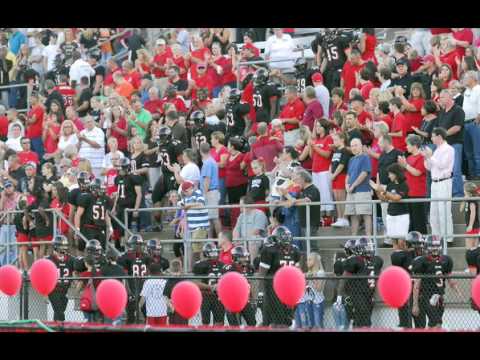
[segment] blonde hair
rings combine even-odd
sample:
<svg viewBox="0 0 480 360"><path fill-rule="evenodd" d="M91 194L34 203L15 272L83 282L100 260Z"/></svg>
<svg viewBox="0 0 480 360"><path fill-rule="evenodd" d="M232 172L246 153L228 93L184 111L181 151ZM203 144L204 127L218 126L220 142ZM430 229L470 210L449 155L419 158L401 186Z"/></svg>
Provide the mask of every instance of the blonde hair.
<svg viewBox="0 0 480 360"><path fill-rule="evenodd" d="M381 92L379 88L372 88L370 92L369 97L372 98L376 99L378 102L378 98L379 98Z"/></svg>
<svg viewBox="0 0 480 360"><path fill-rule="evenodd" d="M313 266L311 269L307 267L307 274L314 275L320 271L324 271L322 263L320 254L316 252L311 252L308 258L313 258L314 262Z"/></svg>
<svg viewBox="0 0 480 360"><path fill-rule="evenodd" d="M151 56L149 52L145 49L139 49L136 51L137 55L137 56L139 60L142 56L144 57L146 62L149 63L151 59Z"/></svg>
<svg viewBox="0 0 480 360"><path fill-rule="evenodd" d="M61 125L60 134L63 135L64 133L64 129L65 125L71 125L72 127L72 134L74 134L79 131L78 130L76 126L73 121L69 120L64 120L62 124Z"/></svg>
<svg viewBox="0 0 480 360"><path fill-rule="evenodd" d="M135 136L131 138L128 144L130 149L131 149L133 153L133 149L135 142L140 141L142 145L142 147L141 151L144 151L146 149L146 145L147 146L139 136Z"/></svg>
<svg viewBox="0 0 480 360"><path fill-rule="evenodd" d="M83 172L82 171L86 172L90 174L92 173L92 169L91 162L87 159L82 158L79 162L77 167L78 167L79 172Z"/></svg>

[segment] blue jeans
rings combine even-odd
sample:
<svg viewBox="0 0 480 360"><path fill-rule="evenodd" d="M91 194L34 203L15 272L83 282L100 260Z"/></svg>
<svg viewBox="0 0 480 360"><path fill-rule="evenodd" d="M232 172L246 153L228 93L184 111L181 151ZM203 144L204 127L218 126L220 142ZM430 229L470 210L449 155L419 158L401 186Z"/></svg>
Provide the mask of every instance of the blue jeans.
<svg viewBox="0 0 480 360"><path fill-rule="evenodd" d="M466 124L464 134L464 151L466 159L468 163L468 172L470 176L480 176L480 125L478 125L473 121Z"/></svg>
<svg viewBox="0 0 480 360"><path fill-rule="evenodd" d="M223 205L225 204L227 191L225 185L225 178L219 178L219 186L220 198L219 205Z"/></svg>
<svg viewBox="0 0 480 360"><path fill-rule="evenodd" d="M0 266L13 263L17 257L17 246L13 245L8 246L10 247L4 246L0 247ZM2 225L0 228L0 244L5 245L8 243L14 243L16 238L16 229L15 225Z"/></svg>
<svg viewBox="0 0 480 360"><path fill-rule="evenodd" d="M318 304L309 301L298 304L295 313L295 328L323 328L324 326L323 320L324 316L324 301Z"/></svg>
<svg viewBox="0 0 480 360"><path fill-rule="evenodd" d="M44 148L41 136L36 138L32 138L31 141L31 147L32 151L36 152L40 161L42 161L44 153Z"/></svg>
<svg viewBox="0 0 480 360"><path fill-rule="evenodd" d="M344 305L343 304L338 307L334 304L332 307L332 310L336 328L340 330L344 330L348 329L349 325L349 323Z"/></svg>
<svg viewBox="0 0 480 360"><path fill-rule="evenodd" d="M464 197L464 192L463 187L464 187L462 175L462 168L463 148L463 144L453 144L452 146L455 151L454 165L453 172L453 181L452 192L453 197Z"/></svg>

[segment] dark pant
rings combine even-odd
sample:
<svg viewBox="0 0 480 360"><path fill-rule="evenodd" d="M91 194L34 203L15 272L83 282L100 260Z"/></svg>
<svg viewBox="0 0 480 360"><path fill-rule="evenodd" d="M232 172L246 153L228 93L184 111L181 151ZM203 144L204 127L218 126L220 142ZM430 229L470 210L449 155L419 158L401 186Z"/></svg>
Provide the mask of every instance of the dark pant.
<svg viewBox="0 0 480 360"><path fill-rule="evenodd" d="M281 303L279 299L271 287L266 293L266 297L264 306L265 308L265 312L269 320L269 324L273 325L284 326L291 326L294 315L293 309L289 308Z"/></svg>
<svg viewBox="0 0 480 360"><path fill-rule="evenodd" d="M96 239L100 242L103 249L107 248L106 247L106 238L105 229L97 228L86 227L84 226L82 230L82 234L89 240ZM84 243L83 241L84 240L80 240L81 243ZM84 249L85 245L85 243L83 246Z"/></svg>
<svg viewBox="0 0 480 360"><path fill-rule="evenodd" d="M480 176L480 144L479 140L480 136L480 126L473 121L465 124L464 139L464 152L466 159L468 163L468 174L471 176Z"/></svg>
<svg viewBox="0 0 480 360"><path fill-rule="evenodd" d="M324 73L325 85L330 92L333 88L341 86L340 85L340 71L336 70L332 68L327 68Z"/></svg>
<svg viewBox="0 0 480 360"><path fill-rule="evenodd" d="M354 319L353 326L356 327L371 327L371 316L373 311L373 307L372 294L370 293L356 293L351 296L353 311L353 321Z"/></svg>
<svg viewBox="0 0 480 360"><path fill-rule="evenodd" d="M427 226L426 228L427 220L425 207L425 203L408 203L410 215L410 220L409 231L417 231L423 234L427 234Z"/></svg>
<svg viewBox="0 0 480 360"><path fill-rule="evenodd" d="M177 313L175 312L168 315L169 317L169 325L188 325L188 320L182 317Z"/></svg>
<svg viewBox="0 0 480 360"><path fill-rule="evenodd" d="M442 320L444 311L443 297L441 297L437 306L432 306L430 303L430 299L433 294L420 294L419 299L419 316L414 319L416 328L425 328L427 325L427 317L428 319L428 327L434 327L442 324Z"/></svg>
<svg viewBox="0 0 480 360"><path fill-rule="evenodd" d="M229 325L232 326L238 326L241 324L240 317L244 318L248 326L254 326L256 325L255 308L250 302L248 302L244 309L238 314L234 314L230 312L226 312L227 317Z"/></svg>
<svg viewBox="0 0 480 360"><path fill-rule="evenodd" d="M213 320L214 324L219 324L224 325L225 310L223 306L215 294L203 292L203 299L201 307L201 316L203 325L209 325L211 318L211 314L213 314Z"/></svg>
<svg viewBox="0 0 480 360"><path fill-rule="evenodd" d="M116 216L124 225L125 223L125 209L128 208L133 208L134 206L133 204L132 206L124 207L119 206L117 209ZM124 235L124 231L122 227L115 221L113 221L112 224L113 228L119 230L121 235L123 236ZM128 212L128 226L130 227L132 223L133 218L133 214L132 212Z"/></svg>
<svg viewBox="0 0 480 360"><path fill-rule="evenodd" d="M404 306L398 309L399 323L399 327L407 328L411 328L412 326L412 316L411 312L412 306L412 297L410 297L410 298Z"/></svg>
<svg viewBox="0 0 480 360"><path fill-rule="evenodd" d="M41 137L31 138L31 147L32 151L36 152L38 156L39 159L42 159L44 154L44 149L43 142Z"/></svg>
<svg viewBox="0 0 480 360"><path fill-rule="evenodd" d="M247 184L245 184L235 187L231 187L227 188L228 199L228 203L232 205L233 204L239 204L240 202L240 198L246 194L247 186ZM240 214L240 208L232 208L231 210L230 208L231 220L231 225L232 229L236 226L236 222Z"/></svg>
<svg viewBox="0 0 480 360"><path fill-rule="evenodd" d="M65 313L68 303L68 299L66 295L68 288L64 289L56 289L51 293L49 295L49 299L51 303L54 313L54 321L65 321Z"/></svg>

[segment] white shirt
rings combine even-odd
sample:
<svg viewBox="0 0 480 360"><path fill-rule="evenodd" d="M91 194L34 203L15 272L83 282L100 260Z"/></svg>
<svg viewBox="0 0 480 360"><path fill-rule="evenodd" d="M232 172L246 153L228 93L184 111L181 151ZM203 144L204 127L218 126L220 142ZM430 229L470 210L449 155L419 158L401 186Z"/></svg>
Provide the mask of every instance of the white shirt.
<svg viewBox="0 0 480 360"><path fill-rule="evenodd" d="M199 167L195 164L191 162L187 164L182 168L180 172L180 176L185 180L186 180L199 184L201 176L200 175L200 171Z"/></svg>
<svg viewBox="0 0 480 360"><path fill-rule="evenodd" d="M147 317L162 317L167 316L167 298L163 294L166 283L166 279L147 279L144 284L140 296L144 297L146 301L146 313Z"/></svg>
<svg viewBox="0 0 480 360"><path fill-rule="evenodd" d="M12 129L15 124L19 125L21 128L21 136L25 136L25 128L23 124L20 120L18 120L18 119L14 121L9 123L8 128L8 133L7 137L10 138L13 136L13 132Z"/></svg>
<svg viewBox="0 0 480 360"><path fill-rule="evenodd" d="M46 72L53 70L55 66L54 63L55 58L58 53L58 49L59 49L57 45L49 45L43 48L43 56L47 58L47 67Z"/></svg>
<svg viewBox="0 0 480 360"><path fill-rule="evenodd" d="M112 160L112 152L110 152L105 155L103 163L103 168L105 169L109 169L113 167ZM120 159L125 157L125 156L122 151L118 150L115 153L119 155Z"/></svg>
<svg viewBox="0 0 480 360"><path fill-rule="evenodd" d="M383 83L381 85L379 89L381 90L379 91L384 91L388 89L389 88L391 84L391 80L389 80L391 79L387 80Z"/></svg>
<svg viewBox="0 0 480 360"><path fill-rule="evenodd" d="M323 110L324 117L328 118L329 114L330 96L328 89L322 84L320 85L315 86L315 89L316 97L322 106Z"/></svg>
<svg viewBox="0 0 480 360"><path fill-rule="evenodd" d="M21 144L21 140L22 136L17 137L19 138L8 138L8 140L6 142L7 147L17 152L23 151Z"/></svg>
<svg viewBox="0 0 480 360"><path fill-rule="evenodd" d="M431 171L431 176L433 180L436 180L448 178L452 176L453 169L454 163L454 148L445 141L442 145L438 146L430 159L425 160L425 167Z"/></svg>
<svg viewBox="0 0 480 360"><path fill-rule="evenodd" d="M77 84L80 84L80 79L85 76L89 78L95 75L95 71L91 66L91 65L82 59L78 59L71 65L69 73L70 78L70 82L75 80Z"/></svg>
<svg viewBox="0 0 480 360"><path fill-rule="evenodd" d="M74 145L78 144L79 141L77 135L75 134L71 134L67 139L64 135L60 136L58 144L58 148L62 151L64 151L66 147L70 145Z"/></svg>
<svg viewBox="0 0 480 360"><path fill-rule="evenodd" d="M463 95L464 95L463 105L463 109L465 113L465 120L469 120L474 119L480 114L480 85L478 84L471 89L467 87Z"/></svg>
<svg viewBox="0 0 480 360"><path fill-rule="evenodd" d="M45 47L41 44L37 45L39 46L35 45L31 48L31 53L30 58L40 58L41 61L37 63L32 63L32 69L36 71L41 75L45 72L44 71L43 55Z"/></svg>
<svg viewBox="0 0 480 360"><path fill-rule="evenodd" d="M81 130L80 135L85 137L89 140L94 142L101 146L97 150L91 146L91 145L84 141L81 142L81 146L79 152L79 156L87 159L91 162L92 168L100 168L102 167L105 155L105 148L104 134L102 130L96 127L90 131L87 129Z"/></svg>
<svg viewBox="0 0 480 360"><path fill-rule="evenodd" d="M272 60L290 58L294 58L295 56L293 50L295 49L295 45L290 35L284 33L281 40L274 35L267 40L264 53L267 58L267 56ZM270 68L277 69L292 69L294 65L294 60L289 61L281 62L273 62L269 63Z"/></svg>

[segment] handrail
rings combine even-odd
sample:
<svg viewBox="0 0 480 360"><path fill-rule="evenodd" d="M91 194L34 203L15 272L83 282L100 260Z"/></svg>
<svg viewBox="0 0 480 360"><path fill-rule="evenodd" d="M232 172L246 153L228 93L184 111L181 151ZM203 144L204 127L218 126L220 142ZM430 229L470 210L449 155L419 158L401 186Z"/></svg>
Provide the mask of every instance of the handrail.
<svg viewBox="0 0 480 360"><path fill-rule="evenodd" d="M133 231L132 233L129 228L124 225L111 211L108 211L108 213L111 219L115 220L122 228L123 230L129 234L129 236L133 235Z"/></svg>

